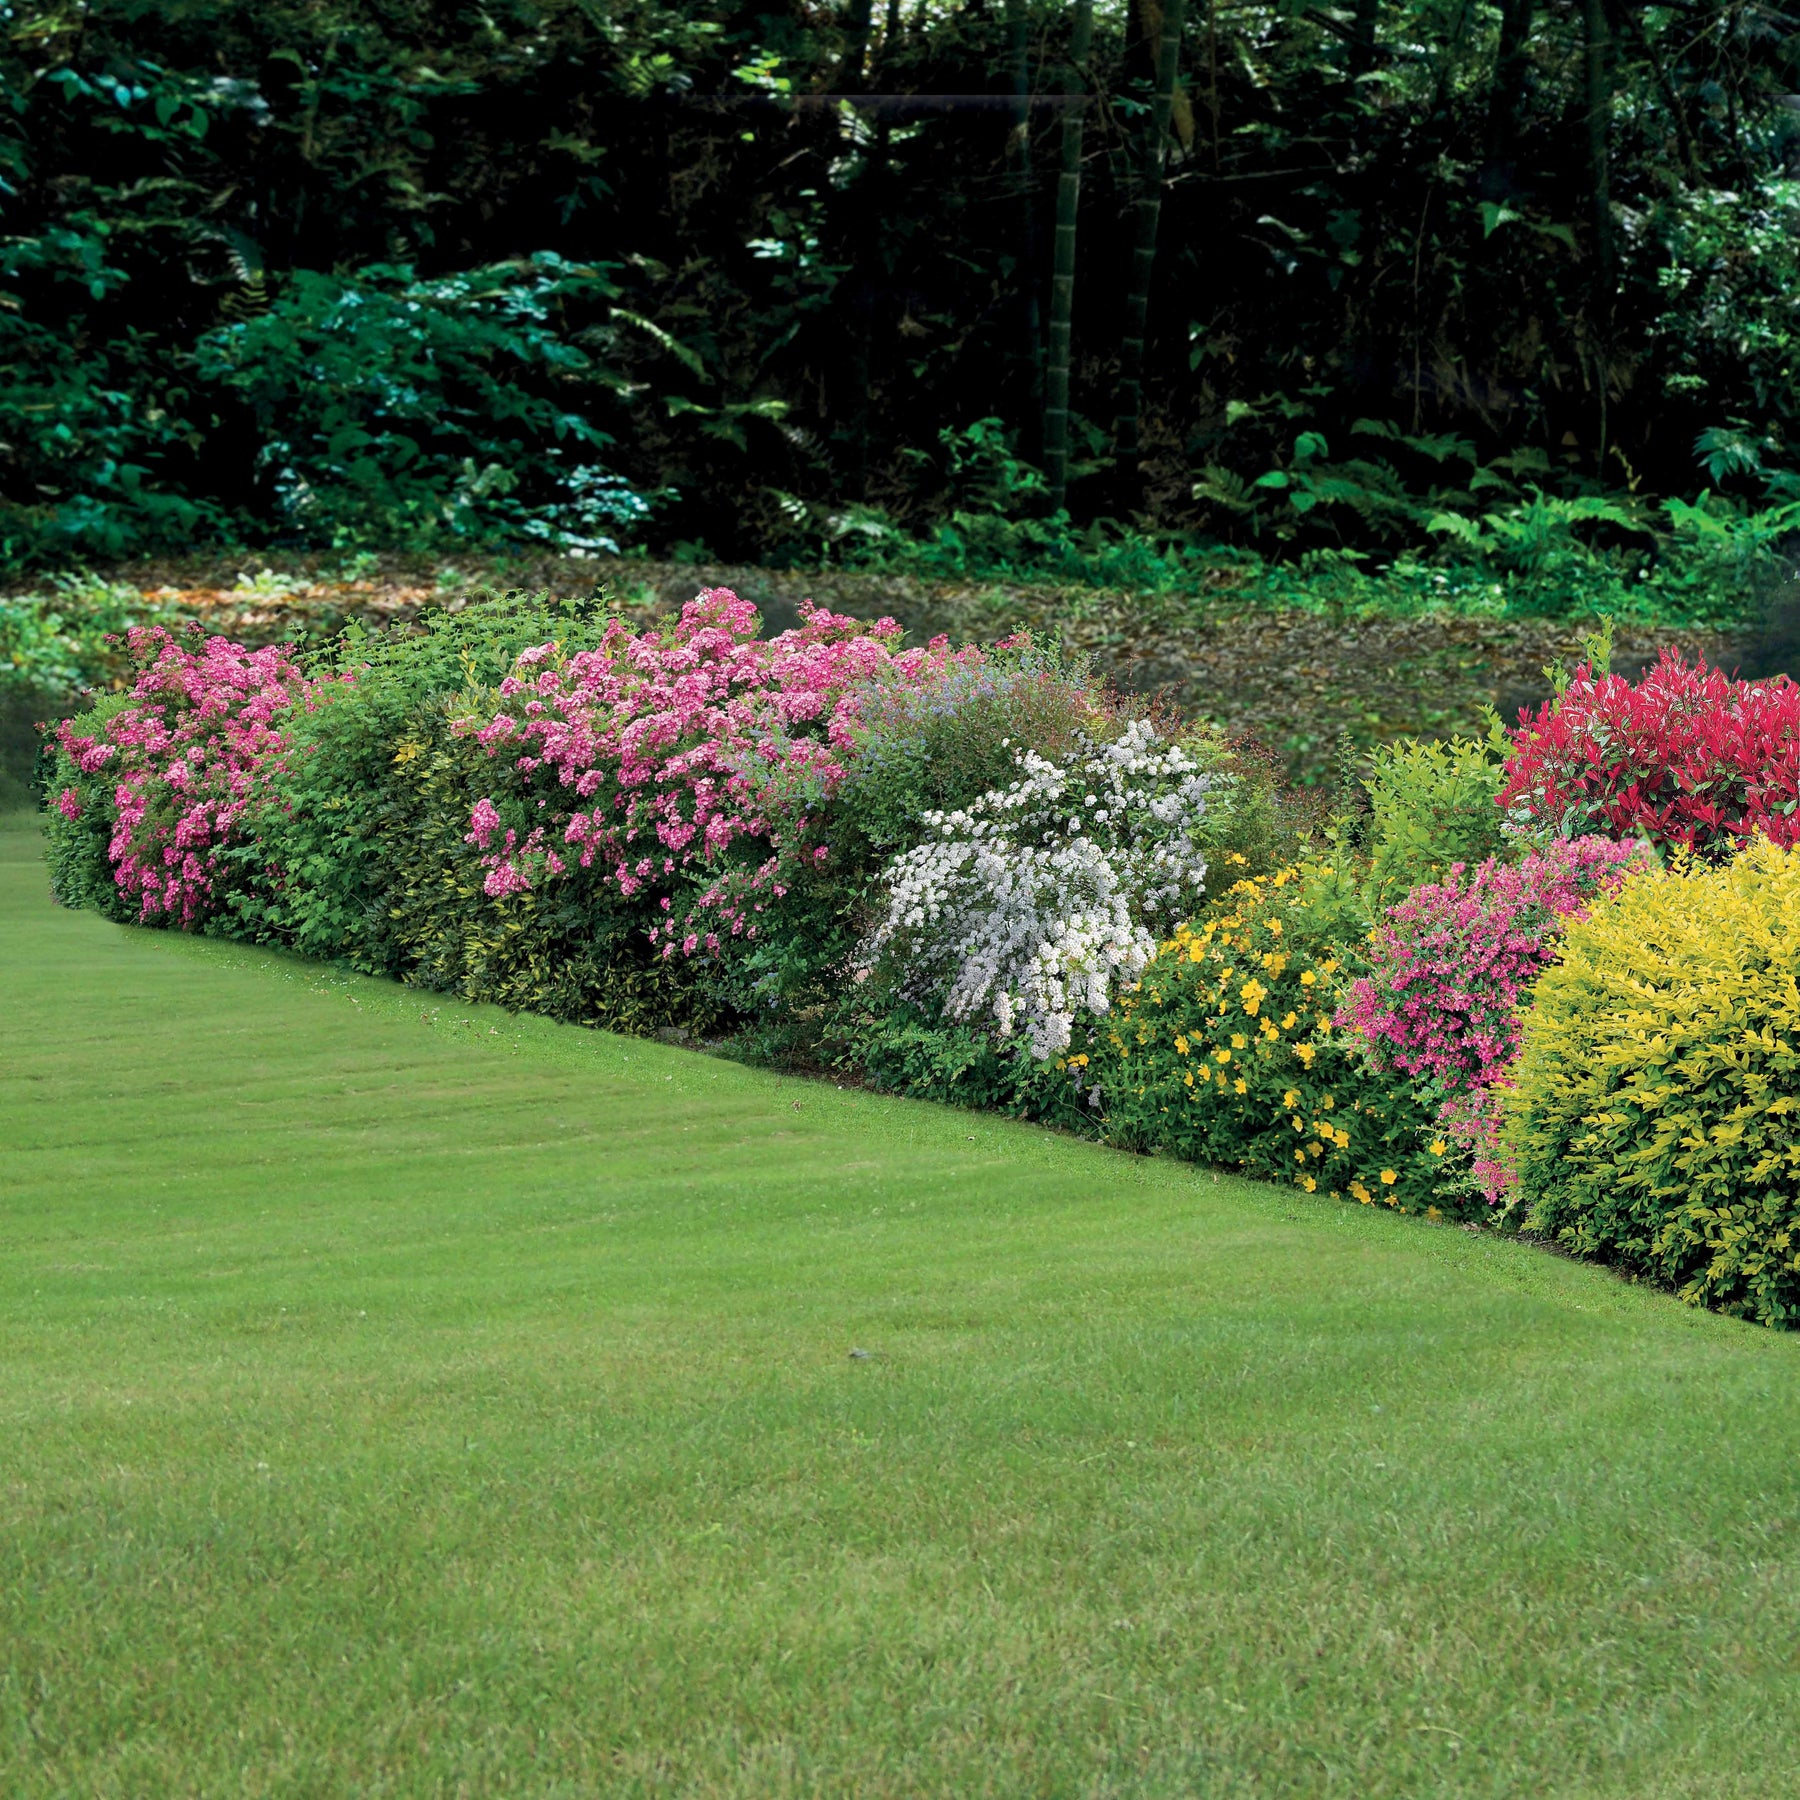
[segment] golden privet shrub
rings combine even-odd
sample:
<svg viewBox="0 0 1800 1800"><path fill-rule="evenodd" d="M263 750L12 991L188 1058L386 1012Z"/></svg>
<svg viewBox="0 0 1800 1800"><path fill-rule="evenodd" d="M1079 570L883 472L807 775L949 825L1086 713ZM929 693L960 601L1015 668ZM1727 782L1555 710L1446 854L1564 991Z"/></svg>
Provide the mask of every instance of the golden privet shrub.
<svg viewBox="0 0 1800 1800"><path fill-rule="evenodd" d="M1511 1121L1529 1229L1677 1288L1685 1299L1776 1326L1800 1319L1800 851L1763 841L1718 868L1695 866L1637 876L1568 932L1561 960L1540 978L1526 1019Z"/></svg>

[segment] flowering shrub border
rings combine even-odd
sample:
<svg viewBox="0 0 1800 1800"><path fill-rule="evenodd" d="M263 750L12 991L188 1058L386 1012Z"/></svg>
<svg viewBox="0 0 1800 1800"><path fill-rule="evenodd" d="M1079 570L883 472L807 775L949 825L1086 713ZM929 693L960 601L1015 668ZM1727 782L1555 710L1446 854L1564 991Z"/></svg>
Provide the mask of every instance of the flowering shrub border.
<svg viewBox="0 0 1800 1800"><path fill-rule="evenodd" d="M1541 828L1525 773L1574 757L1569 818L1645 826L1683 847L1666 879L1645 842L1512 836L1521 849L1417 887L1368 928L1381 871L1316 861L1236 882L1219 903L1203 905L1208 846L1258 844L1264 813L1235 811L1243 768L1203 731L1175 743L1037 646L899 649L897 629L809 611L799 629L763 642L753 608L712 589L664 630L632 632L608 617L531 614L343 647L311 674L292 650L133 631L134 683L57 730L50 861L57 897L146 921L289 943L323 915L326 946L373 944L407 980L591 1023L733 1034L754 1055L753 1019L788 1020L801 1054L1024 1114L1400 1211L1483 1218L1509 1199L1511 1137L1529 1152L1534 1226L1681 1283L1687 1296L1772 1321L1800 1321L1800 1226L1786 1196L1792 1050L1763 1014L1791 1023L1794 860L1761 823L1800 840L1790 803L1800 688L1735 682L1668 657L1640 688L1583 674L1514 740L1512 821ZM1562 979L1558 949L1589 917L1611 919L1596 993ZM1716 878L1723 922L1763 960L1734 963L1676 903ZM1668 980L1645 989L1616 926L1672 897L1669 933L1641 950ZM1586 1070L1578 1039L1635 1074L1630 1104L1576 1102ZM1417 758L1413 813L1432 849L1455 755ZM1661 732L1688 745L1671 796L1635 774ZM1530 1056L1567 1026L1553 1094ZM1677 1206L1670 1169L1713 1184ZM1718 1041L1719 1019L1741 1013L1755 1039ZM1682 1136L1664 1102L1693 1085ZM1777 986L1739 1009L1737 994L1767 973ZM1562 1009L1556 1022L1523 1011L1540 992ZM1664 1042L1693 1045L1678 1068Z"/></svg>

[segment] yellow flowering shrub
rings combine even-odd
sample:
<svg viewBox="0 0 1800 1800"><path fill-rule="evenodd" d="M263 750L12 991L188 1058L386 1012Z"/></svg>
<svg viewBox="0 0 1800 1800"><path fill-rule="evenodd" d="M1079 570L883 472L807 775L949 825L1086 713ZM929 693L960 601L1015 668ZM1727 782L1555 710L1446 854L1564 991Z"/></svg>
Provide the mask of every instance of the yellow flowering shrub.
<svg viewBox="0 0 1800 1800"><path fill-rule="evenodd" d="M1235 884L1212 914L1167 939L1140 980L1093 1029L1086 1054L1072 1059L1079 1082L1098 1093L1108 1137L1125 1147L1167 1151L1198 1162L1232 1166L1313 1192L1414 1212L1473 1216L1486 1209L1457 1177L1458 1154L1437 1129L1437 1102L1406 1077L1376 1074L1353 1036L1332 1023L1347 977L1346 960L1368 929L1350 877L1328 864L1309 864Z"/></svg>
<svg viewBox="0 0 1800 1800"><path fill-rule="evenodd" d="M1800 1322L1800 852L1760 841L1723 866L1639 874L1569 930L1560 961L1539 977L1525 1022L1510 1122L1528 1228L1677 1288L1683 1298L1773 1325Z"/></svg>

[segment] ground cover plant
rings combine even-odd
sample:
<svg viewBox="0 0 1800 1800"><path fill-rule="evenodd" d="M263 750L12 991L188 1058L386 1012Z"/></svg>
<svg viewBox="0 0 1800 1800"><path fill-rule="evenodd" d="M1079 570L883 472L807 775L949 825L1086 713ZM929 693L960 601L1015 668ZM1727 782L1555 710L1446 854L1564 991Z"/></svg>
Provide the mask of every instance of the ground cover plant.
<svg viewBox="0 0 1800 1800"><path fill-rule="evenodd" d="M1798 1779L1795 1344L1522 1246L1107 1151L1052 1134L456 1003L238 945L124 927L48 905L33 826L0 831L1 1408L9 1452L0 1497L0 1783L8 1793L480 1791L1180 1794L1734 1796L1780 1791Z"/></svg>

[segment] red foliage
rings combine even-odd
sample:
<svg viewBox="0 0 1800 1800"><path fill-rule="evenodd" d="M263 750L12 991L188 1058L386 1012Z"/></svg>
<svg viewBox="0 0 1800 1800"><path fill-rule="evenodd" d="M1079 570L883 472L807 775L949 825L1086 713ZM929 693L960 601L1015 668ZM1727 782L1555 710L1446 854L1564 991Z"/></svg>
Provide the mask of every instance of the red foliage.
<svg viewBox="0 0 1800 1800"><path fill-rule="evenodd" d="M1699 660L1689 665L1676 650L1668 650L1636 685L1616 674L1595 678L1584 665L1559 699L1521 717L1499 797L1500 804L1565 837L1601 833L1616 838L1636 836L1700 851L1725 850L1758 833L1784 845L1800 841L1800 690L1785 674L1763 682L1738 681Z"/></svg>

